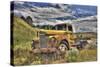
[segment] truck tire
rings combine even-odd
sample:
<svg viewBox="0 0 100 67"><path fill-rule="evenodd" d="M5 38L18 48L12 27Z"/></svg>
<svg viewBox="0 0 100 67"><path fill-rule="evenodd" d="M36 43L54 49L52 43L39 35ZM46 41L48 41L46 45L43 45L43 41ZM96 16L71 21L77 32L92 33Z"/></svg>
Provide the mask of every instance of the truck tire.
<svg viewBox="0 0 100 67"><path fill-rule="evenodd" d="M66 41L62 41L59 45L59 50L63 52L67 51L68 49L69 51L69 47L67 42Z"/></svg>

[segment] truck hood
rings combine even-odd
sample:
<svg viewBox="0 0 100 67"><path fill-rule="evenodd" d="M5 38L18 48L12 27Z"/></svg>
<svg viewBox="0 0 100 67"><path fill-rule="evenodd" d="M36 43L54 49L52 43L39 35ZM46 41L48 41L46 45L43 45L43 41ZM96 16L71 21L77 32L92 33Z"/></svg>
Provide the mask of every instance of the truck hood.
<svg viewBox="0 0 100 67"><path fill-rule="evenodd" d="M59 30L48 30L40 29L40 32L42 32L46 34L51 35L57 34L60 35L61 34L72 33L71 31L67 31Z"/></svg>

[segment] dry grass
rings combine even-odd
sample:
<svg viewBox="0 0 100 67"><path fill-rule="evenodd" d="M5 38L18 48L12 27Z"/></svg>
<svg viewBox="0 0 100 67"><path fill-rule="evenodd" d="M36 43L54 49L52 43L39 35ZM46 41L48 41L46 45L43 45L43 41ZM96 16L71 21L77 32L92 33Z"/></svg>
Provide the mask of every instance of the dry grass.
<svg viewBox="0 0 100 67"><path fill-rule="evenodd" d="M97 49L83 49L85 50L81 50L79 55L77 59L78 62L91 61L96 61L97 59Z"/></svg>

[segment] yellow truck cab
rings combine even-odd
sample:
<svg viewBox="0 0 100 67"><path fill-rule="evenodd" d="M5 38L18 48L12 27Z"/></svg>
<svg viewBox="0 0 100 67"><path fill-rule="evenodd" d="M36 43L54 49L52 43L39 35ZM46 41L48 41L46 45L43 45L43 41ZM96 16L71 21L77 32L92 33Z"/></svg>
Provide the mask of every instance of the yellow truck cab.
<svg viewBox="0 0 100 67"><path fill-rule="evenodd" d="M57 24L54 26L46 25L48 26L42 26L38 29L37 34L37 40L33 39L33 42L34 48L44 49L45 47L46 49L49 48L51 49L54 48L58 49L62 51L69 50L71 46L73 46L75 42L75 36L73 32L73 28L72 24L68 23L59 23L61 24Z"/></svg>

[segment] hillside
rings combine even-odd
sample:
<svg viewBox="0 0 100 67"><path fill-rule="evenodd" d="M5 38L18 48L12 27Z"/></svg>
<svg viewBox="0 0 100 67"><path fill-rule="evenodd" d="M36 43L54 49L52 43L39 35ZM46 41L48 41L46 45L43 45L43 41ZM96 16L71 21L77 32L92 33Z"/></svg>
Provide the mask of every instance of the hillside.
<svg viewBox="0 0 100 67"><path fill-rule="evenodd" d="M14 41L14 45L19 45L19 44L27 42L32 40L35 34L35 29L34 29L24 21L21 19L17 17L14 17L14 24L13 28L14 26L13 31L14 35L13 33Z"/></svg>
<svg viewBox="0 0 100 67"><path fill-rule="evenodd" d="M27 64L29 60L27 59L29 59L28 56L30 55L29 52L31 49L31 43L34 36L35 38L35 29L33 28L20 18L16 17L12 18L14 19L13 26L13 40L14 44L13 42L13 47L10 48L12 49L14 54L13 61L11 63L15 65L17 64L20 65L21 63L21 65L27 62Z"/></svg>

